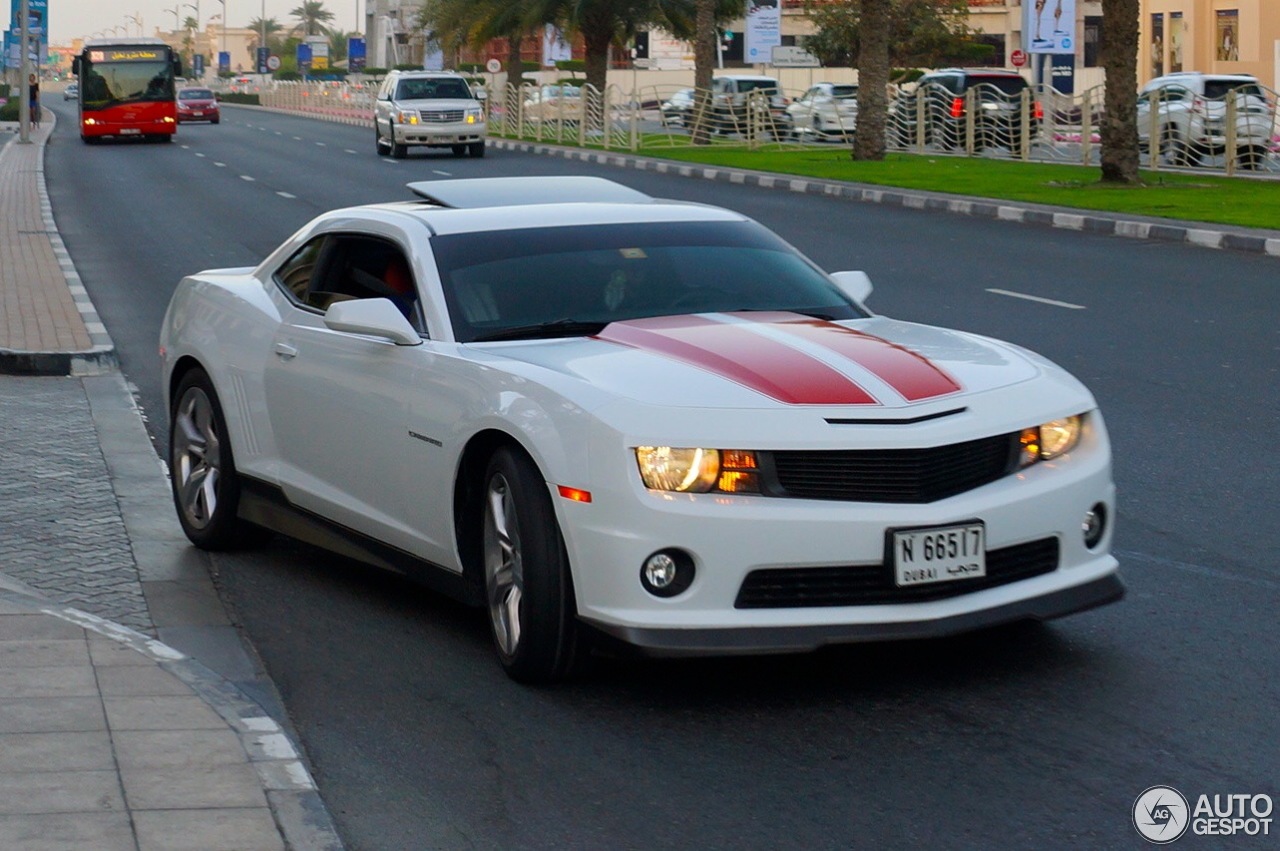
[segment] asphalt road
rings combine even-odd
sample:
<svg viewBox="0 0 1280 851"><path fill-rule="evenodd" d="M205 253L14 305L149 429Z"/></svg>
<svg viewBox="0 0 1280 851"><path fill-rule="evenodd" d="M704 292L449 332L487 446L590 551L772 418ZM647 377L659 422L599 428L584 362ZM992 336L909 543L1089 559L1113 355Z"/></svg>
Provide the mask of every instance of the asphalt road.
<svg viewBox="0 0 1280 851"><path fill-rule="evenodd" d="M180 275L203 268L252 264L320 209L407 196L403 183L435 177L578 173L607 176L655 195L704 201L738 209L772 227L827 269L865 268L877 285L871 307L901 318L948 325L1013 340L1063 363L1095 390L1111 430L1120 498L1116 546L1130 594L1123 603L1040 627L1014 626L949 640L840 648L806 656L684 661L608 661L589 680L534 690L510 683L492 660L483 615L349 561L281 540L258 552L217 559L219 585L278 686L341 831L353 849L534 848L1141 847L1130 820L1134 798L1152 784L1170 784L1186 794L1276 793L1280 656L1273 630L1280 597L1280 477L1272 460L1280 403L1279 265L1269 258L862 204L499 151L480 161L420 152L401 162L375 157L371 130L229 108L220 126L184 126L175 144L82 146L63 119L45 162L56 221L159 436L164 430L155 339L168 297ZM1274 847L1269 839L1183 837L1180 847ZM993 293L995 288L1077 307Z"/></svg>

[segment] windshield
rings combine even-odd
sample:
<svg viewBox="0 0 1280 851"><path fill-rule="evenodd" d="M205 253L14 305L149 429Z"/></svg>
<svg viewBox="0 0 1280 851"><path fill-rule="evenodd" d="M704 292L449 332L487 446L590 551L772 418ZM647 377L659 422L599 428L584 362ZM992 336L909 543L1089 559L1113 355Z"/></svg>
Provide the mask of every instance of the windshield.
<svg viewBox="0 0 1280 851"><path fill-rule="evenodd" d="M205 89L185 89L178 93L179 100L213 100L214 96L211 90Z"/></svg>
<svg viewBox="0 0 1280 851"><path fill-rule="evenodd" d="M457 79L429 79L420 79L403 80L398 84L395 97L398 100L457 99L470 99L470 93L464 81Z"/></svg>
<svg viewBox="0 0 1280 851"><path fill-rule="evenodd" d="M837 85L832 87L831 93L834 98L845 99L856 98L858 90L857 86L851 85Z"/></svg>
<svg viewBox="0 0 1280 851"><path fill-rule="evenodd" d="M437 236L432 243L455 336L461 342L517 337L552 336L538 331L539 327L554 322L555 337L593 334L609 322L655 316L752 310L799 312L836 320L865 316L818 268L764 227L750 222L681 222L675 223L589 225ZM528 333L510 333L514 329L528 329Z"/></svg>
<svg viewBox="0 0 1280 851"><path fill-rule="evenodd" d="M778 81L771 79L762 79L760 80L740 80L738 84L739 91L744 93L756 90L771 90L775 91L779 89Z"/></svg>
<svg viewBox="0 0 1280 851"><path fill-rule="evenodd" d="M86 108L99 108L123 102L174 100L173 71L171 63L163 61L95 63L90 66L81 82L83 87L83 102Z"/></svg>

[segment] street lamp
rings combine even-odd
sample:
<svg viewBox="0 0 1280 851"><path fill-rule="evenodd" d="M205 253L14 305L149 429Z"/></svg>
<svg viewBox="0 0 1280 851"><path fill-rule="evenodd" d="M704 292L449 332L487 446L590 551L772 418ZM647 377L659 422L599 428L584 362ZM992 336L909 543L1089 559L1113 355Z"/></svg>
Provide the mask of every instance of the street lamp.
<svg viewBox="0 0 1280 851"><path fill-rule="evenodd" d="M140 14L134 15L125 15L125 20L131 21L138 26L138 34L140 38L143 34L143 20ZM126 36L127 34L127 26L126 28Z"/></svg>
<svg viewBox="0 0 1280 851"><path fill-rule="evenodd" d="M226 0L217 0L222 6L221 20L222 42L221 52L226 53L226 31L227 27L226 6Z"/></svg>

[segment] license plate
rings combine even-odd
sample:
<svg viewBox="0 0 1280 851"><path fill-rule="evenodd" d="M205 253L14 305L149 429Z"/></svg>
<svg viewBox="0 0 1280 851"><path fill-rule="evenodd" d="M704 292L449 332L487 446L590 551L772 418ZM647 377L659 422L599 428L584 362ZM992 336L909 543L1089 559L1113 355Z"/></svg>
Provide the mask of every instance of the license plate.
<svg viewBox="0 0 1280 851"><path fill-rule="evenodd" d="M196 117L203 117L204 113L201 111L194 111L193 114Z"/></svg>
<svg viewBox="0 0 1280 851"><path fill-rule="evenodd" d="M981 522L957 525L893 531L892 536L892 556L896 586L901 587L951 581L985 576L985 527Z"/></svg>
<svg viewBox="0 0 1280 851"><path fill-rule="evenodd" d="M120 130L120 135L130 135L139 134L142 132L136 128L125 128Z"/></svg>

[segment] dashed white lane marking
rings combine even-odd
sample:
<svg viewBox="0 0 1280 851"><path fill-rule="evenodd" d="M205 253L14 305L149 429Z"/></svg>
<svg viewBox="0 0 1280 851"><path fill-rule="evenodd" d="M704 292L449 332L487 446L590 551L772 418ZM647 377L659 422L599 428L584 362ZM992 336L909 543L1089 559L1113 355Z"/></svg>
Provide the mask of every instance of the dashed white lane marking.
<svg viewBox="0 0 1280 851"><path fill-rule="evenodd" d="M441 176L452 177L452 173L440 170L432 170L434 174L441 175Z"/></svg>
<svg viewBox="0 0 1280 851"><path fill-rule="evenodd" d="M326 143L322 142L315 142L315 145L321 147L327 147Z"/></svg>
<svg viewBox="0 0 1280 851"><path fill-rule="evenodd" d="M180 148L184 150L189 150L191 146L187 145L180 145Z"/></svg>
<svg viewBox="0 0 1280 851"><path fill-rule="evenodd" d="M297 196L286 192L281 191L277 191L277 195L283 198L290 199L296 199Z"/></svg>
<svg viewBox="0 0 1280 851"><path fill-rule="evenodd" d="M247 175L240 175L240 179L249 182L255 182L255 178Z"/></svg>
<svg viewBox="0 0 1280 851"><path fill-rule="evenodd" d="M198 152L194 155L200 158L205 158L206 156L207 155L201 152Z"/></svg>
<svg viewBox="0 0 1280 851"><path fill-rule="evenodd" d="M1031 301L1064 308L1068 309L1079 310L1087 309L1085 306L1006 290L994 288L987 288L987 292L999 295Z"/></svg>
<svg viewBox="0 0 1280 851"><path fill-rule="evenodd" d="M215 160L214 165L217 167L221 168L225 168L227 164L220 162L216 162Z"/></svg>
<svg viewBox="0 0 1280 851"><path fill-rule="evenodd" d="M276 130L275 135L279 136L283 136L283 135L282 131L277 131Z"/></svg>
<svg viewBox="0 0 1280 851"><path fill-rule="evenodd" d="M345 149L345 153L354 155L358 152L352 149Z"/></svg>
<svg viewBox="0 0 1280 851"><path fill-rule="evenodd" d="M293 140L298 141L303 141L302 138L303 137L293 136Z"/></svg>

